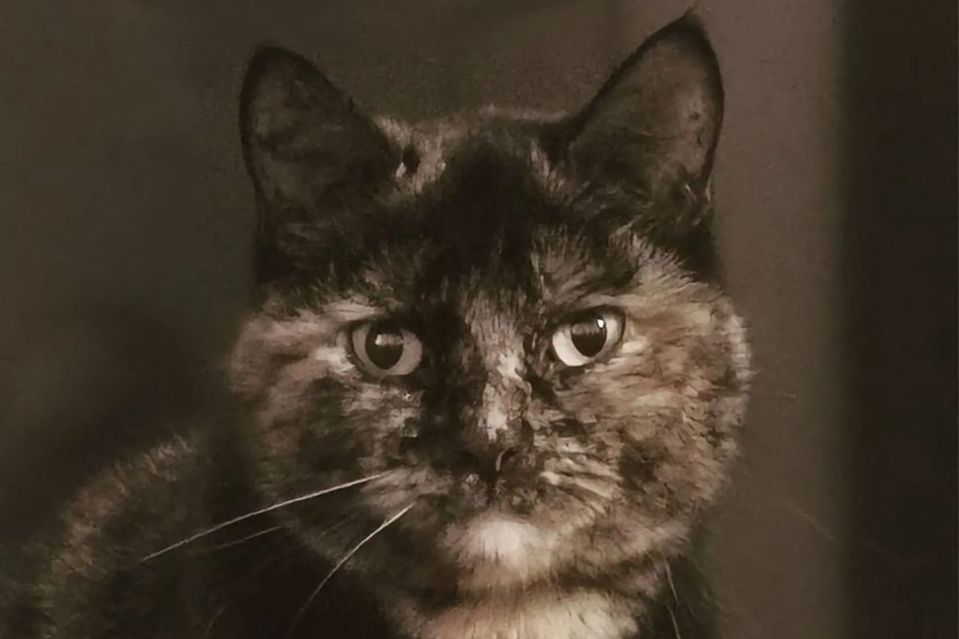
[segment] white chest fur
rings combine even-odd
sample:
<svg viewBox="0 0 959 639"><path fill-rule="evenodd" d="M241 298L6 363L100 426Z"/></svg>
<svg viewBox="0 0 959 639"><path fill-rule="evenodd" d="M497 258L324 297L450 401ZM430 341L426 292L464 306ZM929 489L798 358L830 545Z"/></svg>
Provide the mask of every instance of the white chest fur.
<svg viewBox="0 0 959 639"><path fill-rule="evenodd" d="M621 639L632 635L636 630L636 608L620 596L596 590L580 590L564 591L546 589L464 602L433 617L420 619L417 625L417 636L423 639Z"/></svg>

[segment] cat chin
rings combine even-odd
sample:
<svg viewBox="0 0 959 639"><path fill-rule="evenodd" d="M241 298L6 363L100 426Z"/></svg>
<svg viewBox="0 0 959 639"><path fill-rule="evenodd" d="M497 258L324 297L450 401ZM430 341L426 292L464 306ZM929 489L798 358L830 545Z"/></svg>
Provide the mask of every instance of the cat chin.
<svg viewBox="0 0 959 639"><path fill-rule="evenodd" d="M458 582L460 589L468 591L487 591L523 586L547 577L553 569L553 548L556 543L555 535L513 515L498 510L481 514L462 524L453 525L444 535L443 546L461 571Z"/></svg>

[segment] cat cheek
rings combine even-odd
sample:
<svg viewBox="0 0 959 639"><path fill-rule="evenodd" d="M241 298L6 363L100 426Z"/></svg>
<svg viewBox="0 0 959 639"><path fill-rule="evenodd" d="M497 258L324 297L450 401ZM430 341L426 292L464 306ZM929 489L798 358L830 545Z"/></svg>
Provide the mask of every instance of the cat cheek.
<svg viewBox="0 0 959 639"><path fill-rule="evenodd" d="M346 426L358 437L366 439L380 452L394 456L400 439L417 435L416 425L421 411L417 397L409 393L398 391L384 395L382 386L358 391L348 402Z"/></svg>

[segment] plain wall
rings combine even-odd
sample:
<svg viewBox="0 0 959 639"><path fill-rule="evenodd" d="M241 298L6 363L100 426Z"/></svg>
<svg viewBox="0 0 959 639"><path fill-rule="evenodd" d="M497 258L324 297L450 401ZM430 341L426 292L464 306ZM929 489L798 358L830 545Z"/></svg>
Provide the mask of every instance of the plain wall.
<svg viewBox="0 0 959 639"><path fill-rule="evenodd" d="M247 3L123 0L82 3L50 0L0 8L0 287L5 297L0 322L0 532L22 540L88 473L119 452L197 420L250 292L249 248L255 216L236 131L236 96L246 58L255 44L275 41L306 54L370 111L421 119L490 103L563 111L587 100L612 69L649 34L689 9L680 1L454 0ZM719 235L729 289L749 322L758 375L734 487L712 521L704 568L713 576L730 638L955 637L955 8L923 1L904 11L836 0L716 0L695 5L718 51L727 91L726 118L715 175Z"/></svg>

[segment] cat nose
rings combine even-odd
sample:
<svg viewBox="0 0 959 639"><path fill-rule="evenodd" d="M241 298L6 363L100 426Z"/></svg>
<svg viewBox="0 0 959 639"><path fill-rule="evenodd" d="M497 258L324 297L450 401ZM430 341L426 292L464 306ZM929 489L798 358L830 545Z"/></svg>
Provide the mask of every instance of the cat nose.
<svg viewBox="0 0 959 639"><path fill-rule="evenodd" d="M461 462L487 479L494 479L512 467L523 456L519 454L532 444L532 430L525 420L520 420L520 422L511 426L507 431L494 439L480 430L472 430L462 433L459 438L459 447L458 454Z"/></svg>
<svg viewBox="0 0 959 639"><path fill-rule="evenodd" d="M463 446L458 452L459 462L464 466L477 473L482 477L488 480L495 479L509 464L515 458L518 451L516 447L508 445L502 446L496 444L488 446Z"/></svg>

